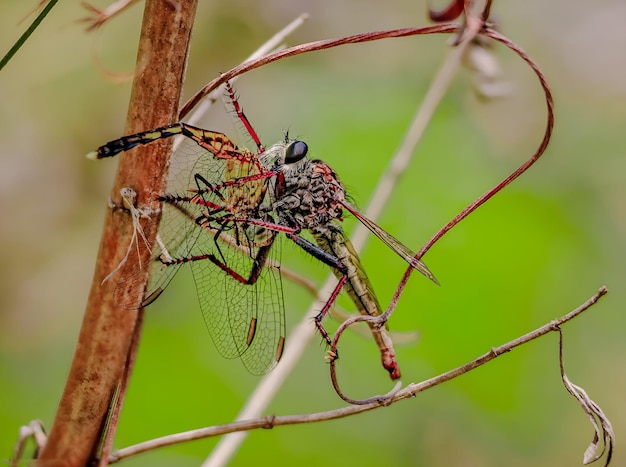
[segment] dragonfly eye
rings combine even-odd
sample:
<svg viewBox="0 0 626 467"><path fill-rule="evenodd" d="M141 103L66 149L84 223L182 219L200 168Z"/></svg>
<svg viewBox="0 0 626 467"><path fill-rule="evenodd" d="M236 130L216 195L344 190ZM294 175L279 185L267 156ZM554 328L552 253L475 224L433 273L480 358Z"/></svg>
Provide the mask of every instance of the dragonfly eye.
<svg viewBox="0 0 626 467"><path fill-rule="evenodd" d="M296 163L306 156L308 149L307 144L301 141L293 141L287 148L285 154L285 163L288 164Z"/></svg>

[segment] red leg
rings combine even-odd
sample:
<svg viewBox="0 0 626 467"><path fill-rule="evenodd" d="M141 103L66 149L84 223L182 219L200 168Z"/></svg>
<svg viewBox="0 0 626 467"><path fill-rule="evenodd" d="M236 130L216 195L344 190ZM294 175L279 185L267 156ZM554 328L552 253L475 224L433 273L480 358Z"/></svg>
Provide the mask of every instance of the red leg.
<svg viewBox="0 0 626 467"><path fill-rule="evenodd" d="M255 143L258 149L260 155L262 153L266 150L261 143L260 139L247 118L244 113L238 102L232 87L228 81L226 81L225 86L229 95L230 100L237 115L243 124L246 130Z"/></svg>

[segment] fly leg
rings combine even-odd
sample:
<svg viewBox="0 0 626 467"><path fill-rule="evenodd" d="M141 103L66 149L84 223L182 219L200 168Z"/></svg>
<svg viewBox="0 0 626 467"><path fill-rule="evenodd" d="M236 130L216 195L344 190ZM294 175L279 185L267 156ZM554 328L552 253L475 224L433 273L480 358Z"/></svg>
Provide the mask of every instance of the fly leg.
<svg viewBox="0 0 626 467"><path fill-rule="evenodd" d="M220 190L225 188L236 187L244 185L247 183L265 179L272 177L276 175L276 171L266 171L259 173L237 178L215 185L212 184L199 174L195 174L194 178L195 178L198 189L189 189L190 192L196 193L196 195L191 197L180 197L181 200L185 200L191 202L199 196L202 196L209 193L213 193L226 203L226 200ZM203 184L206 187L202 187Z"/></svg>
<svg viewBox="0 0 626 467"><path fill-rule="evenodd" d="M304 238L299 236L294 233L287 233L287 237L309 254L315 258L336 269L341 275L338 282L330 296L320 312L314 318L315 324L322 337L329 346L332 345L332 340L322 324L322 320L331 308L348 279L348 270L344 263L336 257L330 254ZM335 354L330 356L331 360L337 359L339 355Z"/></svg>
<svg viewBox="0 0 626 467"><path fill-rule="evenodd" d="M231 85L229 81L226 81L224 84L228 93L232 105L235 112L240 120L244 126L246 130L256 145L260 154L262 154L265 150L256 132L253 128L238 102L237 98Z"/></svg>
<svg viewBox="0 0 626 467"><path fill-rule="evenodd" d="M160 259L164 266L171 266L178 265L189 262L208 260L221 269L228 276L244 285L254 285L257 281L269 256L273 241L273 237L270 243L259 248L254 258L252 267L247 277L243 276L213 254L196 255L180 258L172 258L169 260ZM257 327L257 318L253 317L250 321L246 339L246 345L250 346L254 338ZM278 347L282 350L282 342ZM277 359L281 358L278 355Z"/></svg>

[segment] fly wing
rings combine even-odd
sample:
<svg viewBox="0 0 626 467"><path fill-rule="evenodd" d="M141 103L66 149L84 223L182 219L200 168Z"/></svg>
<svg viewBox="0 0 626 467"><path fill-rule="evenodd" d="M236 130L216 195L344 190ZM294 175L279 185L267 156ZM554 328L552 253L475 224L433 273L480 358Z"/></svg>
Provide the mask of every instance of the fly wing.
<svg viewBox="0 0 626 467"><path fill-rule="evenodd" d="M120 306L127 309L134 309L148 305L156 300L174 276L183 263L166 264L172 259L186 256L197 238L199 231L185 231L183 235L178 235L175 243L170 237L171 218L184 217L178 210L171 206L165 206L163 212L160 223L158 219L150 219L144 229L146 237L152 237L149 230L153 230L159 225L155 237L155 243L150 247L141 241L137 241L135 247L131 249L123 270L122 275L117 284L114 294L115 301ZM147 267L149 276L145 294L142 289L144 282L144 276ZM151 250L145 253L141 250Z"/></svg>
<svg viewBox="0 0 626 467"><path fill-rule="evenodd" d="M440 285L437 279L425 264L419 260L415 258L415 253L390 234L383 229L374 222L366 217L348 203L344 201L343 206L384 243L403 259L413 268L418 271L438 285Z"/></svg>

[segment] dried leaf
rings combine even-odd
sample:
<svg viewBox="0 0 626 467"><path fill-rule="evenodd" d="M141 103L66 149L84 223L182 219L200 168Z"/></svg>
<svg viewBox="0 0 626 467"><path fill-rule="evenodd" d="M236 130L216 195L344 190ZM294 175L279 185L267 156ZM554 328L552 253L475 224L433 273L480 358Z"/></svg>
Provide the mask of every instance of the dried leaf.
<svg viewBox="0 0 626 467"><path fill-rule="evenodd" d="M598 405L591 399L583 388L571 382L565 373L563 361L563 337L562 332L559 327L558 331L560 336L559 356L562 381L569 393L575 397L589 418L594 430L594 436L592 441L584 452L583 464L587 465L597 461L607 452L605 467L609 465L612 458L613 449L615 442L615 436L611 422ZM599 445L600 438L602 442L601 448Z"/></svg>
<svg viewBox="0 0 626 467"><path fill-rule="evenodd" d="M448 6L441 10L433 10L429 7L428 14L429 12L429 18L434 22L439 22L452 21L456 19L461 16L464 11L467 3L463 0L453 0ZM468 4L469 7L469 1Z"/></svg>
<svg viewBox="0 0 626 467"><path fill-rule="evenodd" d="M89 16L78 21L88 23L87 31L91 31L100 28L105 23L113 17L117 15L137 1L138 0L117 0L104 9L97 8L85 1L81 2L84 8L89 11Z"/></svg>
<svg viewBox="0 0 626 467"><path fill-rule="evenodd" d="M43 423L41 420L36 419L31 421L28 425L20 427L18 439L14 447L13 457L11 460L11 467L22 465L22 458L27 443L30 438L35 442L35 450L33 454L33 458L36 458L46 444L47 437Z"/></svg>
<svg viewBox="0 0 626 467"><path fill-rule="evenodd" d="M133 233L126 254L118 266L103 279L101 284L103 284L119 271L127 261L133 250L133 246L137 251L137 255L140 259L140 247L139 238L141 237L146 248L151 252L151 248L140 223L140 218L148 218L152 211L147 208L140 209L135 206L137 195L133 188L125 187L120 190L120 194L123 201L121 208L128 210L130 213L133 225ZM109 200L109 205L112 209L119 208L112 200ZM86 157L92 157L91 153Z"/></svg>
<svg viewBox="0 0 626 467"><path fill-rule="evenodd" d="M472 82L473 88L478 97L485 100L497 98L505 97L511 94L512 86L502 79L502 71L492 48L482 40L475 40L469 45L464 54L464 66L472 72Z"/></svg>

